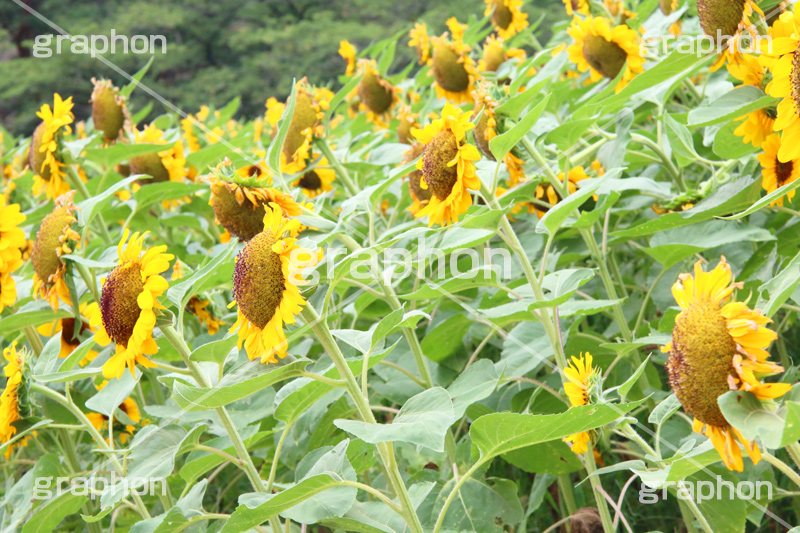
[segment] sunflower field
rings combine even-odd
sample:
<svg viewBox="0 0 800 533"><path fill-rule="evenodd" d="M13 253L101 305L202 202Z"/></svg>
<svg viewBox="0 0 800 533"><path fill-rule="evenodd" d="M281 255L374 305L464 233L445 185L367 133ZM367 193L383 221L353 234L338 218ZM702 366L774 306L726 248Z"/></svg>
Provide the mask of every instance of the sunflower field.
<svg viewBox="0 0 800 533"><path fill-rule="evenodd" d="M420 21L401 35L360 47L340 42L341 77L327 86L315 86L296 71L289 98L266 96L263 114L243 117L238 103L184 112L147 89L149 62L123 84L93 78L90 116L75 116L73 96L58 93L40 104L36 129L18 138L0 128L0 340L4 369L0 402L1 531L260 532L352 531L365 533L682 531L712 533L800 531L800 329L800 205L800 13L784 2L744 0L565 0L563 21L544 31L519 0L486 0L485 13L455 13L440 36ZM152 93L153 103L139 110L130 104L132 91ZM417 54L411 65L399 59L402 50Z"/></svg>

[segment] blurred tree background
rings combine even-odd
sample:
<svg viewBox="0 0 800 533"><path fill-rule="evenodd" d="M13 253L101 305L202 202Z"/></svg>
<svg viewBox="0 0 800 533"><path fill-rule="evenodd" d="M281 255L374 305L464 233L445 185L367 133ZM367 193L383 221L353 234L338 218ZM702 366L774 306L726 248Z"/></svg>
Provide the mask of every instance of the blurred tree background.
<svg viewBox="0 0 800 533"><path fill-rule="evenodd" d="M338 85L337 77L344 72L344 62L337 53L339 41L346 38L361 49L371 42L395 35L400 39L393 70L398 70L413 60L407 34L414 21L427 22L430 34L445 31L445 20L454 15L463 23L471 16L482 17L485 6L483 0L141 0L118 2L103 0L21 0L59 27L72 35L109 35L112 29L119 35L165 35L167 42L167 54L155 53L155 61L143 81L148 87L185 111L195 113L203 103L221 107L239 95L242 101L239 113L250 117L263 113L265 100L272 95L283 100L289 92L293 77L307 76L312 83ZM38 120L35 114L43 102L52 103L53 92L74 97L77 121L90 115L91 77L107 77L122 87L129 82L95 57L69 53L69 43L64 43L61 54L45 58L32 57L35 36L58 32L10 0L0 1L0 124L16 135L29 135ZM560 0L531 0L524 7L532 24L543 14L545 18L536 34L543 43L549 38L549 29L555 21L564 19ZM149 55L117 53L105 57L125 72L133 74L148 62ZM142 109L151 98L142 90L133 92L133 110ZM156 102L149 118L154 118L163 108Z"/></svg>

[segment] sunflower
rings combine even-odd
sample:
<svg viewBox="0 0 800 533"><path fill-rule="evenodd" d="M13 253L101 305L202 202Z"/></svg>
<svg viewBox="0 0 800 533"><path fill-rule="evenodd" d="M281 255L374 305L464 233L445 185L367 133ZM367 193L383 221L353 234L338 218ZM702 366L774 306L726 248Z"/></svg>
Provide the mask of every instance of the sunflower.
<svg viewBox="0 0 800 533"><path fill-rule="evenodd" d="M340 55L347 63L345 75L348 76L353 75L355 68L357 50L348 40L341 40L338 52Z"/></svg>
<svg viewBox="0 0 800 533"><path fill-rule="evenodd" d="M484 156L493 161L496 160L489 147L489 141L498 135L496 130L497 122L494 109L499 105L489 94L485 86L481 84L473 93L475 100L474 108L477 113L483 110L473 132L474 137L477 147ZM503 159L509 174L509 186L513 187L527 179L522 166L524 162L510 150ZM470 120L477 118L474 113Z"/></svg>
<svg viewBox="0 0 800 533"><path fill-rule="evenodd" d="M129 397L116 407L125 414L133 423L138 425L142 421L140 412L137 403ZM109 419L106 415L99 413L93 412L86 415L87 418L98 432L102 434L107 432L107 424ZM122 444L126 444L128 440L132 437L136 429L135 425L125 424L123 428L118 433L119 439ZM104 381L103 383L97 386L97 390L101 390L107 385L108 381Z"/></svg>
<svg viewBox="0 0 800 533"><path fill-rule="evenodd" d="M418 61L420 65L427 65L431 59L431 39L427 32L427 27L425 24L415 23L415 26L409 32L410 39L408 45L416 50Z"/></svg>
<svg viewBox="0 0 800 533"><path fill-rule="evenodd" d="M567 381L564 385L564 389L570 401L571 407L589 405L589 393L598 376L597 370L592 367L593 359L591 353L587 352L577 358L573 356L569 366L563 370ZM578 455L587 451L593 435L589 432L581 432L563 438L562 440L570 445L571 450Z"/></svg>
<svg viewBox="0 0 800 533"><path fill-rule="evenodd" d="M483 54L478 63L478 71L483 72L496 72L503 63L512 58L524 59L526 56L525 50L514 48L506 50L504 39L492 35L486 38L483 47Z"/></svg>
<svg viewBox="0 0 800 533"><path fill-rule="evenodd" d="M182 141L177 140L171 148L163 151L147 153L130 158L130 174L138 174L149 175L152 179L147 180L142 183L151 183L167 181L182 182L188 173L185 167L184 147ZM159 129L155 125L151 124L141 131L135 130L134 133L137 144L168 144L164 132Z"/></svg>
<svg viewBox="0 0 800 533"><path fill-rule="evenodd" d="M321 136L323 132L321 121L332 97L331 93L327 90L310 87L307 80L303 78L296 83L295 90L295 105L287 135L282 146L281 165L282 170L287 173L296 173L304 170L309 157L313 138Z"/></svg>
<svg viewBox="0 0 800 533"><path fill-rule="evenodd" d="M312 199L322 193L333 190L332 184L335 179L335 171L329 166L329 162L325 157L321 157L312 168L307 170L296 179L292 184L292 186L301 188L304 194Z"/></svg>
<svg viewBox="0 0 800 533"><path fill-rule="evenodd" d="M414 140L411 132L414 128L418 128L417 115L413 113L409 107L403 104L398 112L397 117L399 122L396 130L399 142L406 144L414 144Z"/></svg>
<svg viewBox="0 0 800 533"><path fill-rule="evenodd" d="M576 64L580 73L589 70L592 82L598 81L604 77L613 80L622 72L622 76L615 88L616 93L620 91L632 80L636 73L643 72L644 61L636 32L623 23L612 28L610 20L600 17L587 16L583 21L576 17L567 32L575 41L567 50L571 61Z"/></svg>
<svg viewBox="0 0 800 533"><path fill-rule="evenodd" d="M288 344L283 328L284 323L289 324L294 323L295 317L306 303L298 288L298 284L302 283L300 276L303 267L316 264L317 255L298 246L295 238L285 236L295 234L299 226L297 219L285 219L278 204L271 204L266 210L264 218L264 230L248 242L237 256L233 279L233 291L234 303L238 305L237 321L230 329L230 333L238 331L240 350L243 344L250 359L260 358L263 363L277 362L276 355L281 358L285 357Z"/></svg>
<svg viewBox="0 0 800 533"><path fill-rule="evenodd" d="M741 472L743 468L742 456L737 441L741 443L755 464L760 460L760 451L755 442L745 440L741 434L727 422L717 403L718 397L730 390L742 390L752 392L759 399L774 399L789 391L792 385L784 383L763 383L755 375L777 374L783 370L779 365L769 362L767 348L778 335L765 326L772 321L741 302L729 301L735 288L742 288L742 283L732 283L732 272L723 255L717 267L705 273L699 260L694 267L694 275L682 274L672 288L672 293L681 310L676 318L671 342L661 350L670 353L666 366L670 385L686 412L694 417L693 430L709 437L727 467Z"/></svg>
<svg viewBox="0 0 800 533"><path fill-rule="evenodd" d="M459 40L448 40L446 32L443 36L433 38L432 72L435 83L436 94L440 97L458 103L470 101L474 83L477 75L474 62L470 55L471 50L470 46Z"/></svg>
<svg viewBox="0 0 800 533"><path fill-rule="evenodd" d="M95 130L102 131L105 141L114 141L119 137L124 125L130 118L127 108L127 98L119 94L119 89L114 86L110 80L98 80L91 78L94 86L90 101L92 105L92 118Z"/></svg>
<svg viewBox="0 0 800 533"><path fill-rule="evenodd" d="M504 39L508 39L525 29L528 25L528 15L521 12L522 0L484 0L487 6L484 15L491 16L491 19L496 28L498 34Z"/></svg>
<svg viewBox="0 0 800 533"><path fill-rule="evenodd" d="M778 157L782 142L781 136L772 133L766 140L761 147L765 152L757 156L762 166L762 186L769 194L778 188L795 181L800 177L800 158L785 162L781 162ZM784 196L771 202L771 205L783 205ZM785 196L790 202L793 198L796 192L793 190L788 192Z"/></svg>
<svg viewBox="0 0 800 533"><path fill-rule="evenodd" d="M760 63L757 57L753 55L744 55L738 63L734 64L728 64L727 69L730 75L742 82L743 85L749 85L761 88L765 77L765 69Z"/></svg>
<svg viewBox="0 0 800 533"><path fill-rule="evenodd" d="M37 234L33 247L31 257L34 270L33 281L34 295L46 300L50 303L53 310L59 310L59 299L65 303L70 304L71 300L66 281L68 266L60 257L69 254L80 244L80 236L72 227L77 221L74 215L77 208L71 201L75 191L71 191L56 199L53 211L43 219Z"/></svg>
<svg viewBox="0 0 800 533"><path fill-rule="evenodd" d="M564 4L566 9L567 15L572 17L576 14L587 15L589 14L589 5L587 0L561 0Z"/></svg>
<svg viewBox="0 0 800 533"><path fill-rule="evenodd" d="M7 362L4 368L6 379L5 389L0 397L0 443L4 444L13 438L17 431L14 423L20 419L20 401L19 390L22 385L23 375L26 363L26 352L16 352L16 341L8 347L4 349L4 356ZM26 446L29 436L7 447L4 458L9 459L14 448L20 446Z"/></svg>
<svg viewBox="0 0 800 533"><path fill-rule="evenodd" d="M72 132L70 125L75 120L71 110L73 106L72 97L62 101L60 95L56 93L54 97L54 104L52 110L48 104L43 104L37 115L42 121L33 133L29 153L29 163L32 170L35 174L33 188L34 194L38 195L45 188L47 198L56 198L69 190L69 185L65 182L64 164L60 159L58 153L61 137Z"/></svg>
<svg viewBox="0 0 800 533"><path fill-rule="evenodd" d="M265 207L271 203L278 204L286 216L296 217L302 213L302 206L289 195L270 187L259 187L257 183L244 183L226 179L221 176L211 178L211 196L209 202L215 212L215 221L221 225L228 231L243 241L248 241L263 230L263 219Z"/></svg>
<svg viewBox="0 0 800 533"><path fill-rule="evenodd" d="M773 108L765 108L754 111L743 117L736 118L736 121L743 121L734 131L734 134L742 138L745 144L751 143L754 147L761 147L768 137L773 133L775 124L776 117Z"/></svg>
<svg viewBox="0 0 800 533"><path fill-rule="evenodd" d="M5 308L12 305L16 302L17 296L16 284L14 279L10 273L0 272L0 313L2 313ZM20 259L18 266L23 263Z"/></svg>
<svg viewBox="0 0 800 533"><path fill-rule="evenodd" d="M362 78L356 89L361 102L367 108L367 118L381 128L386 128L388 116L393 106L398 101L396 88L381 76L373 60L360 60L359 65L362 74Z"/></svg>
<svg viewBox="0 0 800 533"><path fill-rule="evenodd" d="M720 51L718 58L710 68L713 73L727 63L738 64L742 59L742 54L736 47L745 31L755 40L758 36L758 31L751 21L751 17L755 11L763 17L763 13L756 3L751 0L698 0L697 5L698 15L701 27L707 36L709 36Z"/></svg>
<svg viewBox="0 0 800 533"><path fill-rule="evenodd" d="M6 198L0 195L0 273L9 273L14 271L20 266L22 258L22 250L26 245L25 231L17 227L27 219L26 215L22 214L19 204L10 204L6 205Z"/></svg>
<svg viewBox="0 0 800 533"><path fill-rule="evenodd" d="M81 344L84 334L90 333L94 333L96 329L90 326L90 321L92 316L97 313L99 308L96 302L80 304L79 311L82 319L79 325L75 317L68 317L57 320L55 322L43 324L36 328L40 334L46 337L51 337L60 331L61 333L59 358L66 358ZM90 350L84 358L79 363L81 368L96 358L97 352Z"/></svg>
<svg viewBox="0 0 800 533"><path fill-rule="evenodd" d="M415 169L405 177L408 181L409 194L412 200L412 205L406 209L414 215L429 203L432 194L430 190L422 187L423 174L421 170ZM418 158L424 151L424 146L420 143L414 143L410 149L403 154L402 164L404 165Z"/></svg>
<svg viewBox="0 0 800 533"><path fill-rule="evenodd" d="M187 147L190 153L198 151L201 147L196 136L195 137L193 127L197 120L190 113L186 118L180 119L181 127Z"/></svg>
<svg viewBox="0 0 800 533"><path fill-rule="evenodd" d="M466 133L475 126L469 121L467 113L446 103L441 118L436 119L422 129L414 129L411 134L426 146L417 164L417 169L422 171L423 177L420 183L421 188L431 190L431 197L427 205L415 214L416 218L429 216L429 226L436 224L448 225L457 221L460 214L465 212L473 202L468 190L477 190L481 186L475 172L476 168L474 162L480 160L480 153L476 147L466 142Z"/></svg>
<svg viewBox="0 0 800 533"><path fill-rule="evenodd" d="M97 328L94 338L99 345L105 346L113 341L116 346L115 354L103 365L103 377L109 379L121 377L126 366L134 376L135 364L139 362L145 369L157 366L145 356L158 352L158 348L152 335L156 320L156 310L165 308L156 300L168 289L168 283L160 274L166 271L174 256L166 253L167 246L156 246L142 253L145 234L134 233L128 242L129 232L127 227L117 248L119 261L118 266L104 279L99 310L91 317L91 326Z"/></svg>
<svg viewBox="0 0 800 533"><path fill-rule="evenodd" d="M197 296L192 296L187 304L186 308L189 312L197 317L200 324L206 324L207 328L208 334L212 336L216 334L224 323L223 321L214 318L208 309L211 302L207 299L202 299Z"/></svg>
<svg viewBox="0 0 800 533"><path fill-rule="evenodd" d="M770 96L782 98L777 108L777 117L774 124L774 129L782 132L782 142L778 155L779 161L786 163L800 158L800 77L800 50L800 12L786 12L770 28L771 46L760 55L760 62L770 69L773 77L766 90Z"/></svg>
<svg viewBox="0 0 800 533"><path fill-rule="evenodd" d="M541 184L536 187L535 198L540 202L529 204L529 211L536 214L538 218L542 218L551 207L542 204L546 203L553 207L562 200L561 196L551 184ZM578 166L570 169L568 174L567 187L570 195L577 191L580 182L588 178L583 166ZM558 174L559 181L564 182L564 172Z"/></svg>

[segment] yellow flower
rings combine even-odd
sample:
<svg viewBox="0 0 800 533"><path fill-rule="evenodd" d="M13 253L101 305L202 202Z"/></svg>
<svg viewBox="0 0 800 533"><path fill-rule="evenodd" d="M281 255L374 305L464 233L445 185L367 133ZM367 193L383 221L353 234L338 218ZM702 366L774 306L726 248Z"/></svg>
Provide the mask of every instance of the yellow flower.
<svg viewBox="0 0 800 533"><path fill-rule="evenodd" d="M146 180L142 183L152 183L168 181L182 182L188 173L185 167L184 147L182 141L178 140L167 150L135 156L130 159L130 174L140 174L148 175L153 178ZM142 131L135 130L134 133L137 144L168 144L164 133L151 123Z"/></svg>
<svg viewBox="0 0 800 533"><path fill-rule="evenodd" d="M773 133L775 121L774 109L770 108L765 108L754 111L743 117L736 118L736 121L743 121L734 131L735 135L742 137L745 144L750 143L754 146L761 147L767 138Z"/></svg>
<svg viewBox="0 0 800 533"><path fill-rule="evenodd" d="M355 69L356 57L357 50L351 43L346 40L341 40L338 52L343 59L347 62L347 65L345 75L352 75Z"/></svg>
<svg viewBox="0 0 800 533"><path fill-rule="evenodd" d="M126 104L127 98L119 94L119 90L114 86L110 80L98 80L91 78L94 86L90 101L92 105L92 118L95 130L102 131L105 141L114 141L119 137L126 120L130 119Z"/></svg>
<svg viewBox="0 0 800 533"><path fill-rule="evenodd" d="M238 305L237 321L230 329L230 334L238 330L240 349L243 343L250 360L260 357L262 362L277 362L276 356L284 358L289 345L283 329L284 325L294 323L295 317L306 303L298 288L303 281L300 275L304 267L316 264L317 255L298 246L295 238L285 236L297 233L299 221L284 218L278 204L272 204L266 211L264 218L264 231L251 239L237 256L233 280L233 291L234 303Z"/></svg>
<svg viewBox="0 0 800 533"><path fill-rule="evenodd" d="M489 142L497 135L496 128L497 123L494 110L499 104L489 95L486 86L482 83L473 93L475 100L475 113L483 110L473 133L477 147L484 156L494 161L495 159L489 148ZM509 174L508 184L512 188L527 179L522 168L523 161L510 150L504 157L503 161ZM474 114L470 120L476 119Z"/></svg>
<svg viewBox="0 0 800 533"><path fill-rule="evenodd" d="M542 204L547 203L554 207L562 199L560 195L552 185L548 184L539 184L535 192L535 198L540 202L529 204L529 211L536 214L538 218L542 218L550 208ZM579 182L589 178L582 166L571 168L568 174L567 187L570 194L577 191ZM560 173L558 177L561 182L564 182L564 173Z"/></svg>
<svg viewBox="0 0 800 533"><path fill-rule="evenodd" d="M66 358L80 345L83 339L82 336L87 332L95 333L96 329L90 326L90 321L92 316L97 313L99 308L96 302L80 304L79 309L81 315L83 319L78 326L75 317L69 317L63 318L51 323L45 323L36 328L39 333L46 337L51 337L60 331L61 333L59 358ZM84 358L79 363L81 368L96 358L97 352L90 350Z"/></svg>
<svg viewBox="0 0 800 533"><path fill-rule="evenodd" d="M800 41L800 12L788 12L781 15L770 30L771 48L762 51L761 62L770 69L773 77L766 90L770 96L782 98L777 108L777 118L774 124L774 129L782 132L782 142L778 155L779 161L786 163L800 158L800 116L798 112L800 105L800 62L795 59L800 52L797 52Z"/></svg>
<svg viewBox="0 0 800 533"><path fill-rule="evenodd" d="M483 55L478 64L478 71L483 72L496 72L503 63L512 58L524 59L527 56L524 50L515 48L506 50L505 47L504 39L492 35L487 37L483 46Z"/></svg>
<svg viewBox="0 0 800 533"><path fill-rule="evenodd" d="M423 128L412 130L412 134L426 146L417 164L417 169L423 172L421 187L430 190L432 194L428 204L414 215L418 218L429 216L429 226L436 224L448 225L458 221L459 215L465 212L473 202L469 190L477 190L481 186L475 172L475 162L481 158L476 147L466 142L466 133L475 126L469 121L467 113L447 103L443 109L442 116Z"/></svg>
<svg viewBox="0 0 800 533"><path fill-rule="evenodd" d="M601 17L588 16L583 20L575 18L567 32L574 40L574 44L568 47L569 58L577 67L581 73L589 70L592 82L600 81L603 77L614 80L622 71L622 76L615 88L616 92L622 90L634 77L636 73L643 72L644 59L641 54L640 46L636 32L623 23L612 28L609 20Z"/></svg>
<svg viewBox="0 0 800 533"><path fill-rule="evenodd" d="M335 171L331 168L327 159L322 156L312 169L306 171L292 183L292 186L301 188L304 194L310 198L313 198L323 193L333 189L332 184L335 179Z"/></svg>
<svg viewBox="0 0 800 533"><path fill-rule="evenodd" d="M168 289L168 283L160 274L169 269L169 263L175 256L166 253L167 246L157 246L143 252L143 240L147 234L134 233L128 242L129 232L127 227L117 248L119 261L118 266L104 279L99 310L92 317L90 326L98 328L94 340L103 347L113 341L116 346L115 354L103 365L103 376L107 379L120 378L127 367L134 376L136 362L147 368L157 366L145 356L157 353L158 348L152 335L156 320L156 310L165 308L156 300Z"/></svg>
<svg viewBox="0 0 800 533"><path fill-rule="evenodd" d="M762 145L763 153L757 156L762 166L762 186L769 194L778 188L795 181L800 177L800 158L782 163L778 158L778 154L781 148L782 140L780 136L776 134L771 134ZM783 205L784 196L771 202L771 205ZM795 191L793 190L788 192L785 196L790 202L795 195Z"/></svg>
<svg viewBox="0 0 800 533"><path fill-rule="evenodd" d="M26 216L20 212L20 205L16 204L12 204L6 205L6 198L0 195L0 273L9 273L14 271L21 265L22 259L22 254L21 250L26 246L26 240L24 231L18 227L22 223L26 220Z"/></svg>
<svg viewBox="0 0 800 533"><path fill-rule="evenodd" d="M693 430L709 437L727 467L741 472L743 468L742 456L737 441L742 444L755 465L760 459L760 451L755 442L745 440L740 433L727 422L717 403L718 397L730 390L743 390L751 392L760 399L774 399L789 391L792 385L783 383L762 383L756 375L776 374L784 370L779 365L766 361L769 356L767 349L777 335L765 326L772 321L741 302L729 301L735 288L741 288L741 283L732 283L732 273L723 256L716 268L709 272L704 271L699 260L694 266L694 275L682 274L672 288L672 293L681 310L675 321L671 342L661 350L670 352L666 366L670 385L686 412L694 417Z"/></svg>
<svg viewBox="0 0 800 533"><path fill-rule="evenodd" d="M508 39L525 29L528 25L528 15L521 12L522 0L484 0L487 6L484 15L491 16L491 19L496 28L498 34L504 39Z"/></svg>
<svg viewBox="0 0 800 533"><path fill-rule="evenodd" d="M738 50L739 38L746 30L754 40L758 37L758 31L752 23L750 18L754 11L764 16L760 8L751 0L698 0L697 9L701 27L707 36L709 36L717 47L722 49L718 59L710 68L713 73L727 63L737 64L742 60L743 54ZM719 35L728 41L716 42Z"/></svg>
<svg viewBox="0 0 800 533"><path fill-rule="evenodd" d="M477 75L474 62L470 55L471 48L461 41L450 41L444 36L433 38L432 72L435 82L436 93L440 97L458 103L470 101L474 83Z"/></svg>
<svg viewBox="0 0 800 533"><path fill-rule="evenodd" d="M25 366L25 352L19 353L16 349L16 341L4 350L4 356L7 362L4 368L4 373L6 380L5 388L0 398L0 443L4 444L13 438L17 431L13 424L20 419L18 390L22 383L23 370ZM5 457L7 461L16 446L25 446L28 439L28 437L6 448Z"/></svg>
<svg viewBox="0 0 800 533"><path fill-rule="evenodd" d="M65 182L64 163L57 158L61 136L72 132L70 125L74 121L72 97L62 101L60 95L55 93L52 111L48 104L43 104L37 115L42 121L33 133L29 155L29 164L35 175L33 189L34 194L38 195L45 188L47 198L55 198L69 191L69 185Z"/></svg>
<svg viewBox="0 0 800 533"><path fill-rule="evenodd" d="M5 308L12 305L16 302L17 296L16 283L10 273L6 273L0 272L0 313L2 313ZM21 260L19 264L21 265Z"/></svg>
<svg viewBox="0 0 800 533"><path fill-rule="evenodd" d="M266 102L265 120L270 127L273 135L277 132L277 125L285 108L285 104L278 101L275 97L270 97Z"/></svg>
<svg viewBox="0 0 800 533"><path fill-rule="evenodd" d="M593 359L591 353L587 352L576 359L573 355L570 365L564 369L564 374L568 381L564 385L564 389L570 401L571 407L589 405L589 390L593 376L597 372L592 366ZM581 454L588 451L588 447L591 440L591 434L588 432L581 432L563 438L562 440L568 443L572 451L577 454Z"/></svg>
<svg viewBox="0 0 800 533"><path fill-rule="evenodd" d="M727 69L730 75L742 82L742 84L754 86L760 88L764 79L765 70L755 55L743 55L740 62L736 64L728 64Z"/></svg>
<svg viewBox="0 0 800 533"><path fill-rule="evenodd" d="M314 137L322 134L321 121L330 100L329 91L309 87L308 81L304 78L296 82L295 93L295 105L287 135L282 146L281 163L282 170L287 173L295 173L303 170L310 155L311 142Z"/></svg>
<svg viewBox="0 0 800 533"><path fill-rule="evenodd" d="M415 27L411 29L409 34L410 38L408 46L416 49L419 64L423 65L427 65L431 58L431 40L427 32L427 28L425 24L415 23Z"/></svg>
<svg viewBox="0 0 800 533"><path fill-rule="evenodd" d="M203 299L193 295L187 305L187 309L193 314L198 317L199 323L207 325L208 334L213 336L219 331L220 327L224 322L220 320L213 318L208 309L211 300Z"/></svg>
<svg viewBox="0 0 800 533"><path fill-rule="evenodd" d="M456 17L450 17L446 22L446 24L451 33L454 40L463 42L464 32L469 27L465 24L461 24L458 22Z"/></svg>
<svg viewBox="0 0 800 533"><path fill-rule="evenodd" d="M67 274L67 264L61 259L62 255L70 254L80 242L80 235L73 229L73 225L77 220L74 215L76 208L72 201L75 191L71 191L56 199L53 211L43 219L39 229L32 249L31 258L34 269L33 281L34 295L46 300L50 303L53 310L59 310L59 299L64 302L70 304L71 300L65 278Z"/></svg>
<svg viewBox="0 0 800 533"><path fill-rule="evenodd" d="M132 398L129 397L116 407L121 411L135 424L140 424L141 420L141 414L136 403ZM87 418L98 432L102 434L108 434L107 428L108 418L105 414L91 412L86 415ZM125 444L132 436L136 429L135 425L125 424L124 429L118 433L120 443ZM100 391L107 385L108 381L105 381L96 387Z"/></svg>
<svg viewBox="0 0 800 533"><path fill-rule="evenodd" d="M588 15L589 13L589 5L587 0L562 0L565 6L566 10L568 16L574 16L575 14Z"/></svg>
<svg viewBox="0 0 800 533"><path fill-rule="evenodd" d="M196 136L194 135L193 124L198 120L190 114L185 118L181 119L181 128L184 134L188 149L191 153L198 151L201 147Z"/></svg>

